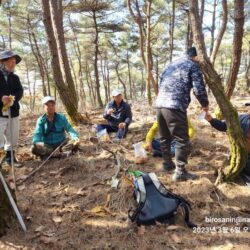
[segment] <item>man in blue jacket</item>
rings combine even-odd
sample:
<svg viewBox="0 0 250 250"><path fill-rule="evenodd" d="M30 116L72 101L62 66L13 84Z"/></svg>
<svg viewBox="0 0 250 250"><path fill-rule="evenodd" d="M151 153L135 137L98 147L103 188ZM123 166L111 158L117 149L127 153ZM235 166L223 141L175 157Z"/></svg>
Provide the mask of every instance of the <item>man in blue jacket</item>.
<svg viewBox="0 0 250 250"><path fill-rule="evenodd" d="M103 116L108 122L108 124L98 124L96 128L97 132L99 132L104 129L106 129L108 133L115 132L116 132L116 136L115 141L119 141L126 136L127 132L128 132L128 128L132 120L132 114L131 110L130 105L126 103L123 99L121 90L116 89L112 91L113 100L107 104Z"/></svg>
<svg viewBox="0 0 250 250"><path fill-rule="evenodd" d="M56 113L55 108L56 103L54 98L50 96L43 97L42 104L44 105L44 109L45 113L37 120L36 127L34 132L33 139L32 153L36 155L41 157L42 159L45 158L53 152L57 147L61 145L65 147L65 145L72 150L78 146L79 142L79 137L77 132L73 128L69 122L64 114ZM70 142L71 148L69 147L67 138L66 137L66 131L70 136L72 141Z"/></svg>
<svg viewBox="0 0 250 250"><path fill-rule="evenodd" d="M243 173L248 174L246 175L250 176L250 112L248 113L239 115L239 120L240 126L243 132L244 137L246 141L248 153L248 160L246 165L244 169L243 168ZM227 126L226 121L223 120L223 121L213 118L209 113L206 113L205 119L210 123L212 127L219 131L226 132L227 130ZM250 103L246 103L245 105L250 107Z"/></svg>
<svg viewBox="0 0 250 250"><path fill-rule="evenodd" d="M196 175L186 171L186 166L190 150L190 146L188 132L187 112L186 111L189 105L191 99L190 96L190 92L193 87L194 96L195 95L204 111L207 111L209 103L206 90L204 84L202 74L198 62L196 48L192 47L187 50L186 56L178 59L169 64L164 70L161 76L159 89L159 93L156 100L157 115L160 137L161 147L163 155L163 170L167 171L176 168L172 180L175 181L182 181L196 178ZM175 155L176 165L172 162L171 155L171 149L170 145L172 140L176 140L176 148Z"/></svg>

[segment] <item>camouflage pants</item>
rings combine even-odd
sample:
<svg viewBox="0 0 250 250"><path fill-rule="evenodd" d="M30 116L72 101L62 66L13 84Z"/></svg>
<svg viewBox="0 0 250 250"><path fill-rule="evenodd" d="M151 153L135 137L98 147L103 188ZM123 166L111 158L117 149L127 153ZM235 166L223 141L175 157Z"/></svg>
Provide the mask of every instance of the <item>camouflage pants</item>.
<svg viewBox="0 0 250 250"><path fill-rule="evenodd" d="M41 156L49 156L60 144L59 145L55 145L51 146L51 145L44 144L44 146L38 146L34 144L31 149L31 150L34 155ZM74 146L72 141L67 141L60 147L61 148L57 151L62 152L72 151L76 149Z"/></svg>

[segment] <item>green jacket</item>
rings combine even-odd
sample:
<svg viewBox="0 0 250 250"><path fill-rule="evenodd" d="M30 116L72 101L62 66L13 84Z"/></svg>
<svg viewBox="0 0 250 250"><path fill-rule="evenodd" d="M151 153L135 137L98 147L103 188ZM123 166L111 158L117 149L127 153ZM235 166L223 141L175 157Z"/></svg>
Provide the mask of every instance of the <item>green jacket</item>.
<svg viewBox="0 0 250 250"><path fill-rule="evenodd" d="M46 114L42 115L37 121L36 126L33 137L33 144L40 142L42 142L47 145L54 146L61 144L62 142L66 140L66 135L65 131L69 133L72 140L74 140L78 138L78 134L73 128L69 122L64 114L55 113L55 117L53 122L48 121L47 116Z"/></svg>

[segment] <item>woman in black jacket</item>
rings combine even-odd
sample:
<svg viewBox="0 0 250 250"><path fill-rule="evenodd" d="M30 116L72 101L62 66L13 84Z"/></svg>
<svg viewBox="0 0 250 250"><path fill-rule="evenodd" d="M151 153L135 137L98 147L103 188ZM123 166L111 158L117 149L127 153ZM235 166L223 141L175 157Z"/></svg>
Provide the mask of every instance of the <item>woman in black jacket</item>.
<svg viewBox="0 0 250 250"><path fill-rule="evenodd" d="M2 51L0 54L0 155L3 155L3 148L6 152L6 156L5 154L4 160L7 164L11 165L11 143L13 148L14 154L14 163L16 167L21 167L21 164L18 163L15 156L15 148L16 148L19 136L19 108L20 110L19 102L23 95L23 88L21 84L18 75L14 74L15 66L21 61L21 57L11 51ZM12 143L10 140L10 121L12 128ZM9 108L10 110L11 119L9 119Z"/></svg>

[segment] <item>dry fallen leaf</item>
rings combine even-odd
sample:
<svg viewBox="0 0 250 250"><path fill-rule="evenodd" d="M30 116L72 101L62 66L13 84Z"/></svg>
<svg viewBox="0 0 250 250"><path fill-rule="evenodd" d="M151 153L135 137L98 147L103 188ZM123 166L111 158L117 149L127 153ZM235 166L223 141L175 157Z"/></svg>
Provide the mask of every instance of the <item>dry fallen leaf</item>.
<svg viewBox="0 0 250 250"><path fill-rule="evenodd" d="M24 184L19 186L18 185L18 190L21 191L25 189L26 187Z"/></svg>
<svg viewBox="0 0 250 250"><path fill-rule="evenodd" d="M180 243L181 242L181 238L176 234L175 233L170 236L172 240L176 243Z"/></svg>
<svg viewBox="0 0 250 250"><path fill-rule="evenodd" d="M62 217L58 216L55 216L51 219L56 223L61 223L62 221Z"/></svg>
<svg viewBox="0 0 250 250"><path fill-rule="evenodd" d="M35 229L35 232L40 232L44 230L45 228L45 226L41 226L43 225L40 226Z"/></svg>
<svg viewBox="0 0 250 250"><path fill-rule="evenodd" d="M77 191L77 195L83 196L87 194L86 193L83 189L82 191L82 188Z"/></svg>
<svg viewBox="0 0 250 250"><path fill-rule="evenodd" d="M90 210L90 212L102 217L105 217L107 215L107 211L101 206L97 206L93 208Z"/></svg>
<svg viewBox="0 0 250 250"><path fill-rule="evenodd" d="M181 228L180 226L172 225L169 226L165 229L168 230L177 230Z"/></svg>
<svg viewBox="0 0 250 250"><path fill-rule="evenodd" d="M138 235L144 235L146 230L145 226L142 226L138 227Z"/></svg>
<svg viewBox="0 0 250 250"><path fill-rule="evenodd" d="M40 240L45 244L55 243L57 240L55 237L50 237L42 236L41 235Z"/></svg>

